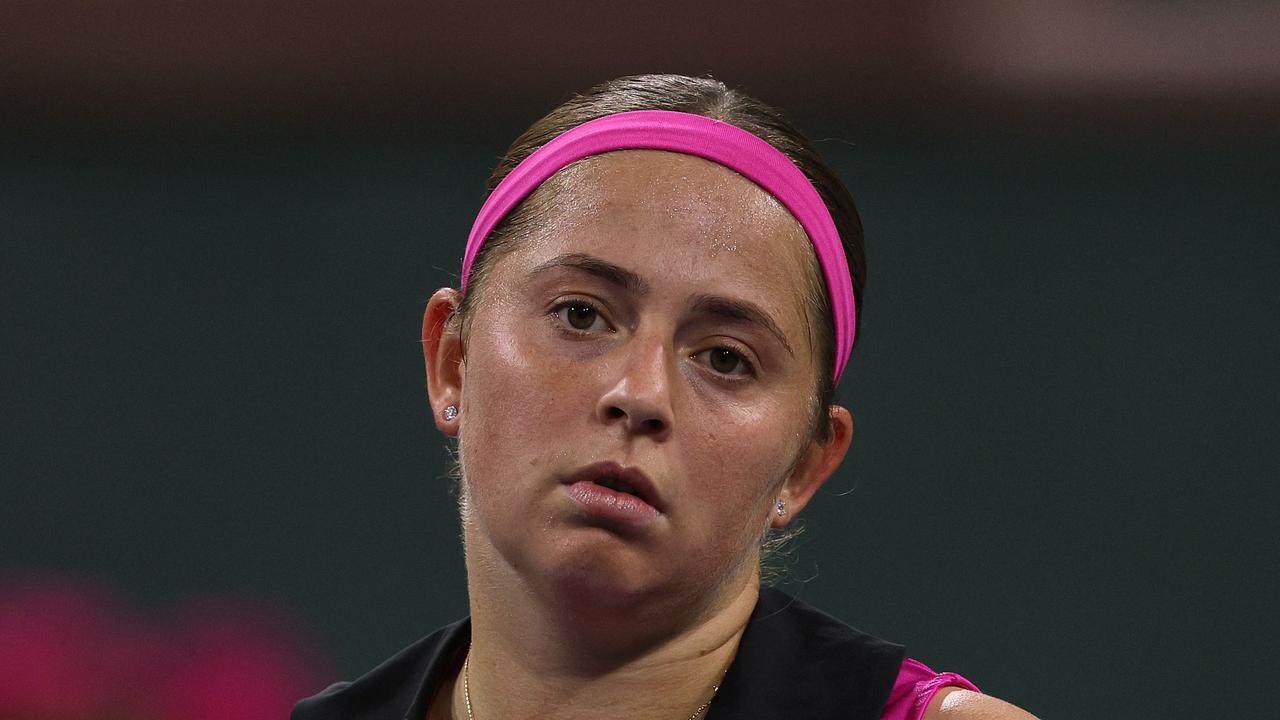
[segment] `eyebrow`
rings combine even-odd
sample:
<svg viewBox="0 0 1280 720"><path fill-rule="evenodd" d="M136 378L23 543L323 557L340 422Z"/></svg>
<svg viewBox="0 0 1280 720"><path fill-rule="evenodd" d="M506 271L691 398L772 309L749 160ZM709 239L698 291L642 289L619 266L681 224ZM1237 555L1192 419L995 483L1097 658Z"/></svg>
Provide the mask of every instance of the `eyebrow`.
<svg viewBox="0 0 1280 720"><path fill-rule="evenodd" d="M700 295L695 297L693 308L696 312L713 316L729 321L758 325L774 335L788 353L794 357L794 353L783 332L768 313L752 302L712 295Z"/></svg>
<svg viewBox="0 0 1280 720"><path fill-rule="evenodd" d="M569 268L581 271L623 288L637 295L646 295L649 291L649 285L641 276L631 271L597 257L580 253L571 253L558 256L538 265L528 273L528 277L532 278L545 271L556 268Z"/></svg>

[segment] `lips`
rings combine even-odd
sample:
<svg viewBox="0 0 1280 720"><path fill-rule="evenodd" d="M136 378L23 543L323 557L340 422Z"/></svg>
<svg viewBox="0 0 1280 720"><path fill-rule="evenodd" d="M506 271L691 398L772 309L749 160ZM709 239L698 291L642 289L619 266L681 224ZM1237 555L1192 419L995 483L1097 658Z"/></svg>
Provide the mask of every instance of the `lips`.
<svg viewBox="0 0 1280 720"><path fill-rule="evenodd" d="M571 495L589 512L598 512L624 519L638 520L664 513L664 504L653 483L643 471L635 467L624 467L614 462L597 462L579 469L564 479L563 484L568 486Z"/></svg>

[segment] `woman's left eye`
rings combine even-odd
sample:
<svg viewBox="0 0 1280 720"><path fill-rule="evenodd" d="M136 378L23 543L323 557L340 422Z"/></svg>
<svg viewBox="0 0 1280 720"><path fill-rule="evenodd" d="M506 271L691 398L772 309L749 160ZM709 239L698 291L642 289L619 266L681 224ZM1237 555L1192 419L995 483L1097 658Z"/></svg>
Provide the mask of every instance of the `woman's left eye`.
<svg viewBox="0 0 1280 720"><path fill-rule="evenodd" d="M700 355L705 356L705 362L717 373L728 376L745 376L751 374L752 367L749 361L740 353L730 348L722 347L716 347L702 352Z"/></svg>

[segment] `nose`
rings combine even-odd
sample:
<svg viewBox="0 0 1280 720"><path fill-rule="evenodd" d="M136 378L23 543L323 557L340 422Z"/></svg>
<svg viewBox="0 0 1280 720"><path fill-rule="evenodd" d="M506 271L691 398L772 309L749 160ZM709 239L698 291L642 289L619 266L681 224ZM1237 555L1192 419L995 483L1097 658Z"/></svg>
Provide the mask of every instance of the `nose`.
<svg viewBox="0 0 1280 720"><path fill-rule="evenodd" d="M666 347L662 342L645 340L637 336L625 349L615 383L602 394L597 407L598 418L607 425L621 426L629 436L645 436L657 441L665 440L671 435L673 416L671 390L671 373L676 371Z"/></svg>

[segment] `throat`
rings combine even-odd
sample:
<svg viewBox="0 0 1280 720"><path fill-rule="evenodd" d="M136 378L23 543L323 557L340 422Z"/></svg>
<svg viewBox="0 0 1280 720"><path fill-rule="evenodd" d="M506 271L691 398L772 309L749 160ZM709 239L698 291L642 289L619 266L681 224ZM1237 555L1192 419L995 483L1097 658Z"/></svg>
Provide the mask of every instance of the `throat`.
<svg viewBox="0 0 1280 720"><path fill-rule="evenodd" d="M472 644L453 682L453 718L475 720L520 719L591 720L604 716L644 720L695 719L705 717L712 700L737 651L744 627L755 605L758 586L753 585L713 616L669 635L663 641L626 656L604 658L549 627L512 627L500 619L509 614L492 614L474 607Z"/></svg>

